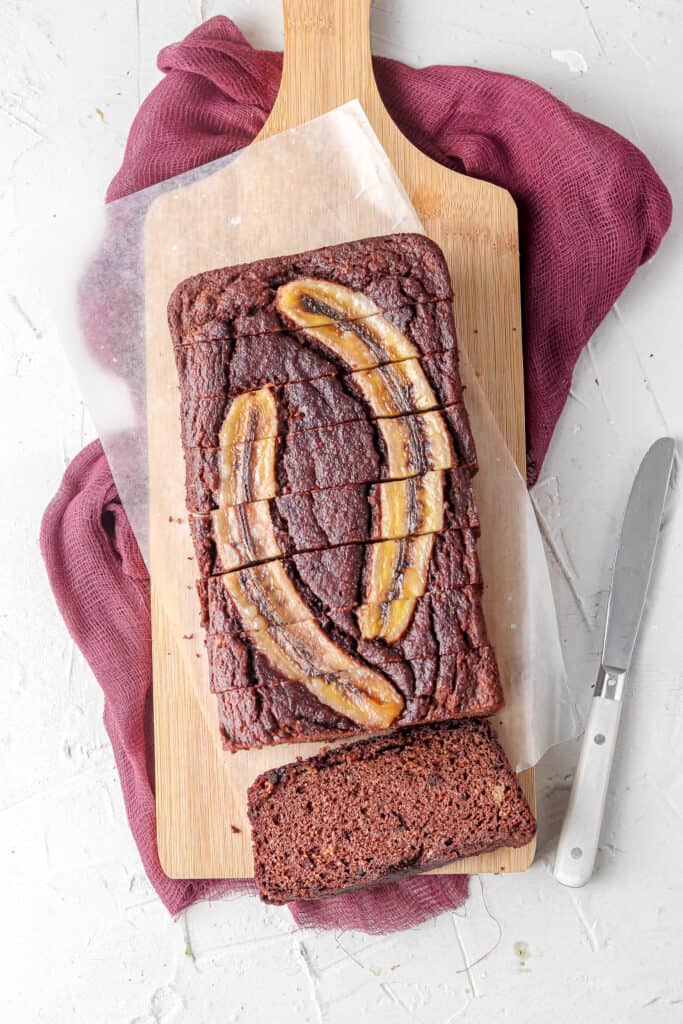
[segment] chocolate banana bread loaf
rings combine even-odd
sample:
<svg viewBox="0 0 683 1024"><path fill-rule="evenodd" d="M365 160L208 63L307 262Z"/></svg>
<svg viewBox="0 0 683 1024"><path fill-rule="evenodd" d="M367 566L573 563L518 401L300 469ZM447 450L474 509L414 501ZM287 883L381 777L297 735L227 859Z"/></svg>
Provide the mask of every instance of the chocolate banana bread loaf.
<svg viewBox="0 0 683 1024"><path fill-rule="evenodd" d="M477 461L460 379L447 264L436 246L419 235L394 235L202 274L179 285L169 303L169 321L180 382L180 417L191 531L202 578L199 589L208 647L211 687L217 696L222 731L227 749L362 733L468 715L490 714L502 705L502 690L481 610L481 577L476 552L477 515L470 483Z"/></svg>
<svg viewBox="0 0 683 1024"><path fill-rule="evenodd" d="M337 675L344 681L362 668L370 666L394 683L404 698L412 696L413 679L433 680L442 678L441 663L455 665L454 656L464 656L461 666L467 670L489 660L488 645L473 647L465 634L455 629L444 637L446 650L429 651L430 647L438 647L438 642L425 644L425 654L420 648L420 641L426 637L418 622L416 629L415 657L410 657L405 648L353 637L353 633L335 629L333 624L312 619L291 625L264 630L255 630L248 634L227 634L208 637L207 644L212 691L217 693L249 687L269 687L288 682L291 662L299 666L316 644L325 652L334 646L334 659L330 658L328 663L341 665ZM501 706L500 684L494 687L492 682L490 697L492 711ZM344 653L348 655L346 670L341 657ZM298 651L296 660L290 658L292 649ZM276 644L279 649L275 657L271 656ZM287 659L283 656L280 664L280 650L285 652ZM452 687L457 688L458 680L454 677Z"/></svg>
<svg viewBox="0 0 683 1024"><path fill-rule="evenodd" d="M169 326L174 344L189 344L285 330L300 326L298 320L277 302L278 291L282 286L311 279L341 286L348 301L344 310L330 309L324 297L308 305L311 323L320 325L365 317L410 305L453 298L447 265L438 246L422 235L397 234L346 243L296 255L272 258L203 273L179 283L170 299L168 308Z"/></svg>
<svg viewBox="0 0 683 1024"><path fill-rule="evenodd" d="M279 494L292 494L347 485L402 479L436 470L466 468L471 474L476 468L476 452L464 404L445 409L375 421L361 420L292 433L259 441L238 443L221 448L185 448L185 462L188 511L205 514L220 505L219 494L226 476L231 486L224 506L272 498Z"/></svg>
<svg viewBox="0 0 683 1024"><path fill-rule="evenodd" d="M258 595L254 602L261 609L271 590L276 595L279 621L290 623L298 621L294 597L288 607L282 596L292 590L304 609L304 619L364 605L407 600L482 584L482 578L476 547L476 539L472 531L454 529L441 533L368 544L350 544L273 560L200 581L198 587L204 625L213 633L239 631L239 623L245 622L235 607L243 592Z"/></svg>
<svg viewBox="0 0 683 1024"><path fill-rule="evenodd" d="M217 695L220 727L225 748L230 751L294 742L326 741L345 737L349 738L392 727L412 726L420 723L490 715L499 710L503 702L494 653L489 646L469 652L448 655L441 658L388 664L379 672L372 669L363 680L356 674L347 681L347 689L327 692L321 686L316 692L291 678L276 682L272 664L260 654L251 653L258 670L274 677L271 683L221 691ZM373 689L370 697L359 688L367 683Z"/></svg>
<svg viewBox="0 0 683 1024"><path fill-rule="evenodd" d="M367 348L362 354L357 351L345 359L332 348L315 342L305 330L291 330L191 344L176 344L174 351L181 389L189 395L201 396L236 395L268 385L278 385L313 380L351 371L350 358L355 369L369 368L392 361L377 347ZM339 330L363 335L371 328L374 334L383 319L403 335L406 341L402 358L427 356L457 350L451 300L400 307L380 315L346 323Z"/></svg>
<svg viewBox="0 0 683 1024"><path fill-rule="evenodd" d="M479 521L467 470L456 469L403 480L369 485L346 485L325 490L278 496L271 500L242 505L227 515L241 515L247 524L270 522L267 536L262 535L256 556L234 541L229 548L219 543L223 514L215 511L210 514L190 514L189 524L201 577L228 572L260 560L276 558L348 544L401 537L407 529L416 534L461 528L478 531ZM396 513L403 504L410 522L406 524Z"/></svg>
<svg viewBox="0 0 683 1024"><path fill-rule="evenodd" d="M451 351L420 359L408 359L365 370L272 387L271 398L276 410L275 417L256 420L252 441L258 441L270 437L358 420L388 417L426 411L462 402L463 393L458 368L457 352ZM195 388L183 386L181 390L181 439L185 447L220 447L219 435L234 397L227 395L209 396L198 394Z"/></svg>
<svg viewBox="0 0 683 1024"><path fill-rule="evenodd" d="M264 902L280 904L299 898L316 898L382 881L404 872L424 870L502 846L522 847L532 839L537 828L534 816L510 766L488 723L480 721L423 726L339 747L315 757L280 767L258 777L248 791L248 808L252 829L256 885Z"/></svg>
<svg viewBox="0 0 683 1024"><path fill-rule="evenodd" d="M487 646L488 640L481 604L479 587L464 587L459 590L440 591L417 599L390 602L383 606L363 605L356 608L334 609L328 613L298 618L299 603L291 616L295 621L287 621L287 607L281 620L270 621L254 607L254 618L240 617L241 604L229 596L232 619L221 632L210 632L207 642L212 683L215 691L259 683L254 672L249 672L242 678L234 669L235 664L248 658L248 649L261 647L260 638L253 634L262 633L266 641L273 640L288 650L298 645L302 634L310 631L312 622L342 650L376 666L397 662L440 658L445 655ZM390 625L396 634L389 643L380 633L381 627L386 632ZM375 629L367 630L368 624L373 624Z"/></svg>
<svg viewBox="0 0 683 1024"><path fill-rule="evenodd" d="M317 643L324 651L336 644L335 659L329 659L329 664L341 664L338 676L342 684L362 667L370 666L396 686L403 698L412 697L415 678L434 681L441 679L454 690L460 685L456 676L447 682L441 667L443 662L448 668L459 667L455 657L464 656L460 666L469 672L473 664L489 663L488 645L472 646L469 636L457 629L442 633L440 638L432 638L424 631L424 621L418 621L410 637L394 645L357 637L358 630L336 630L333 623L317 620L310 620L287 626L239 634L208 636L207 644L212 692L217 693L249 687L269 687L287 682L291 674L290 660L272 656L274 645L287 653L296 648L298 656L294 664L303 665L302 650L305 656ZM491 679L489 711L478 711L482 714L501 707L502 697L499 681ZM347 654L348 669L344 668L340 654ZM423 604L420 609L426 612L425 619L432 608Z"/></svg>

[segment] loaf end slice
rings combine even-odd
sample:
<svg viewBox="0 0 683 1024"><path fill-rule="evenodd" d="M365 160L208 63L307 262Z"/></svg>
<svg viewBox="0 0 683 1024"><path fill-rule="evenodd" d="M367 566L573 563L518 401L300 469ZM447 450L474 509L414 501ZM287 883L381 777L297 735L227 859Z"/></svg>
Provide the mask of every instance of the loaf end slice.
<svg viewBox="0 0 683 1024"><path fill-rule="evenodd" d="M521 847L533 838L537 824L513 771L489 724L481 720L469 719L464 721L422 726L336 748L309 759L289 764L259 776L248 791L248 808L252 829L256 883L262 900L278 905L299 898L318 898L382 881L399 874L431 869L463 856L475 855L501 846Z"/></svg>
<svg viewBox="0 0 683 1024"><path fill-rule="evenodd" d="M277 308L276 295L280 285L303 278L315 278L362 293L372 303L372 313L382 313L411 305L451 299L453 294L447 263L439 246L421 234L399 233L358 240L287 256L275 257L201 273L180 283L171 296L168 305L168 322L174 345L218 341L291 329L292 325ZM321 316L321 322L331 322L335 317Z"/></svg>

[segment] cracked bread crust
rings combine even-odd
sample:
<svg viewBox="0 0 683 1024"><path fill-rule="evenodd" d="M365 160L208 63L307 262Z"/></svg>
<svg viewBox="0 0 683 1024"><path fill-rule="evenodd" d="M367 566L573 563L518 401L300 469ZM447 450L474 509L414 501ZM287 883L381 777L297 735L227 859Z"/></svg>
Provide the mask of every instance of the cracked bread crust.
<svg viewBox="0 0 683 1024"><path fill-rule="evenodd" d="M360 388L361 373L347 373L280 385L273 389L278 413L277 433L281 435L376 417L371 415ZM230 394L206 394L192 382L183 382L181 386L181 441L185 448L218 448L220 431L233 398ZM435 401L411 401L405 411L417 412L462 403L463 392L459 374L457 353L453 350L423 358L419 364L433 392Z"/></svg>
<svg viewBox="0 0 683 1024"><path fill-rule="evenodd" d="M311 611L312 617L331 614L335 610L353 609L365 603L368 566L367 544L350 544L324 550L304 553L282 560L282 566ZM471 586L480 587L483 581L476 549L476 539L472 531L452 529L435 536L425 586L425 594L454 591ZM240 619L233 607L222 577L216 576L199 582L198 587L203 623L209 633L226 633L238 631Z"/></svg>
<svg viewBox="0 0 683 1024"><path fill-rule="evenodd" d="M279 495L302 493L347 485L379 482L389 478L383 453L385 444L375 422L366 419L287 434L275 439L276 457L277 491ZM220 465L220 448L186 448L184 452L188 511L205 515L218 507L216 496L221 484ZM452 448L452 466L426 467L423 472L433 468L465 468L472 475L476 469L476 452L465 405L452 405L439 413L446 425ZM417 415L428 416L435 414L425 413Z"/></svg>
<svg viewBox="0 0 683 1024"><path fill-rule="evenodd" d="M277 547L272 556L286 556L354 543L361 543L381 539L381 484L365 485L361 484L280 496L270 500L269 511ZM447 530L455 528L470 529L478 533L479 520L467 470L444 471L443 529ZM237 565L224 565L217 546L211 515L190 515L189 524L201 578L237 569ZM246 558L242 564L250 564Z"/></svg>
<svg viewBox="0 0 683 1024"><path fill-rule="evenodd" d="M364 294L376 304L379 313L405 306L451 299L452 291L447 264L439 248L425 236L414 234L396 234L361 240L284 257L277 257L203 273L182 282L173 292L168 305L169 328L175 346L287 330L291 325L275 306L275 294L281 285L299 278L313 277L337 283Z"/></svg>
<svg viewBox="0 0 683 1024"><path fill-rule="evenodd" d="M297 330L176 346L174 352L181 389L188 394L197 396L236 395L268 385L279 385L319 379L349 372L349 366L331 351L318 344L303 330ZM402 307L383 314L412 344L420 357L448 352L458 353L451 300Z"/></svg>
<svg viewBox="0 0 683 1024"><path fill-rule="evenodd" d="M381 656L373 659L366 656L365 661L380 671L396 688L408 705L417 698L433 702L436 710L441 705L456 706L460 714L489 715L500 708L502 699L493 651L488 644L478 648L450 652L436 657L382 661ZM242 637L234 636L209 637L209 664L217 670L212 673L213 693L239 694L246 689L270 690L274 687L293 685L306 689L280 673L264 655ZM410 724L411 719L400 716L394 725Z"/></svg>
<svg viewBox="0 0 683 1024"><path fill-rule="evenodd" d="M478 588L466 587L456 591L446 591L428 595L416 600L414 613L404 634L396 643L388 644L380 639L367 639L362 635L355 609L334 609L315 618L327 635L344 651L380 668L393 662L434 660L448 655L476 650L489 645ZM218 634L210 633L206 639L214 690L235 688L255 682L255 677L243 678L232 667L244 658L243 652L252 644L250 634L244 630L236 616L230 629ZM284 625L281 630L291 632L290 626Z"/></svg>
<svg viewBox="0 0 683 1024"><path fill-rule="evenodd" d="M233 751L292 742L315 742L362 735L367 731L320 702L303 686L289 681L274 682L217 693L220 725L226 749ZM405 708L393 724L398 727L411 726L421 723L491 715L503 705L502 694L493 653L489 646L473 652L449 655L439 659L387 665L384 671L394 685L405 696Z"/></svg>

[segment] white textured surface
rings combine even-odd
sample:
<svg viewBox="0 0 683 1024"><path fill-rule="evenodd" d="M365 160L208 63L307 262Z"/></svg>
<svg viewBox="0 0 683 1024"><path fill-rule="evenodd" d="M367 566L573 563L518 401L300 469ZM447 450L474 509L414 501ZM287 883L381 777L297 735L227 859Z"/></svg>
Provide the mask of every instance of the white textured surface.
<svg viewBox="0 0 683 1024"><path fill-rule="evenodd" d="M0 221L3 225L0 363L3 497L0 536L0 749L0 861L4 918L0 938L4 1018L20 1024L106 1021L113 1024L233 1021L389 1022L510 1021L683 1021L681 841L683 837L683 645L682 512L672 503L625 710L596 877L584 891L563 890L550 876L554 844L577 752L573 744L546 757L538 772L540 829L538 862L525 876L474 879L468 906L409 933L377 939L355 934L296 932L287 910L269 910L247 897L198 907L173 923L151 892L127 829L112 756L102 724L100 693L55 611L35 541L41 511L56 489L64 467L93 432L59 347L33 264L44 227L61 201L103 191L118 164L137 103L157 81L156 50L217 11L233 15L255 45L280 46L281 22L277 0L206 2L143 0L127 3L1 0L0 42L3 87L0 102ZM683 265L680 224L676 221L654 263L640 271L583 356L535 498L546 519L567 662L578 698L586 704L594 677L610 566L621 512L640 454L658 433L682 434L680 281ZM680 129L682 11L676 0L567 0L454 4L447 0L385 2L373 11L373 50L415 63L472 63L530 77L588 115L605 121L644 148L680 202L683 189L683 147Z"/></svg>

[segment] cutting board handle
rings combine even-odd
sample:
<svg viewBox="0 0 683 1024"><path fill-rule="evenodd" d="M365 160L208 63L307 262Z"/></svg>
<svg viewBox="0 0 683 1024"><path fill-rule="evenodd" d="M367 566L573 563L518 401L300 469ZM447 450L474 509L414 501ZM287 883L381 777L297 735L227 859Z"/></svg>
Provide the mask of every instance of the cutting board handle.
<svg viewBox="0 0 683 1024"><path fill-rule="evenodd" d="M303 123L355 98L359 99L371 119L388 118L378 93L372 68L369 25L371 0L283 0L284 28L284 58L281 85L274 107L259 137L265 137Z"/></svg>

